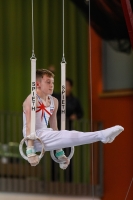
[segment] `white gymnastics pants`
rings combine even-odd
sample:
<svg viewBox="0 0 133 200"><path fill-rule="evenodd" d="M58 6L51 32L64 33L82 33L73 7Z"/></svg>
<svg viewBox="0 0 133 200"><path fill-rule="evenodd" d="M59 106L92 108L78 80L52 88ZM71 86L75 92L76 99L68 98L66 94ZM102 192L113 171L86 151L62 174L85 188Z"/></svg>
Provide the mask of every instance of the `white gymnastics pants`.
<svg viewBox="0 0 133 200"><path fill-rule="evenodd" d="M79 132L74 130L72 131L63 130L59 131L47 130L43 131L39 130L36 134L43 142L44 143L45 151L57 150L58 149L70 147L77 146L85 144L87 144L95 142L100 141L101 137L100 136L100 132L102 131L90 132ZM35 149L37 152L41 151L41 145L39 141L37 139L35 142L34 140L34 145Z"/></svg>
<svg viewBox="0 0 133 200"><path fill-rule="evenodd" d="M43 130L40 129L36 131L36 135L43 141L44 145L45 151L49 151L56 150L62 148L64 148L76 146L93 143L98 141L102 141L104 143L111 143L115 138L117 136L125 129L121 126L117 125L107 129L99 131L91 132L81 132L73 130L73 131L62 130L60 131L54 131L50 128ZM41 143L37 140L34 141L34 146L36 151L41 151ZM25 130L24 132L24 138L26 135Z"/></svg>

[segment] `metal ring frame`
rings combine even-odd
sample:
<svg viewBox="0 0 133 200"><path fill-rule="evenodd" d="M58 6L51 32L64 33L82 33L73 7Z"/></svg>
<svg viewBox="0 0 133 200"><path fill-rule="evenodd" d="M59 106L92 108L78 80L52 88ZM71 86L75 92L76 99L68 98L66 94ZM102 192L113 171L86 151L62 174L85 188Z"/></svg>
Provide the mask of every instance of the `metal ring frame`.
<svg viewBox="0 0 133 200"><path fill-rule="evenodd" d="M24 138L23 138L20 143L19 146L19 150L22 157L26 160L28 160L28 157L24 154L23 149L24 148L22 148L25 141L29 139L32 139L28 136ZM35 137L37 138L33 140L39 140L40 144L41 142L42 147L41 152L39 156L39 162L42 157L43 157L45 150L44 149L44 145L42 141L42 140L37 137Z"/></svg>

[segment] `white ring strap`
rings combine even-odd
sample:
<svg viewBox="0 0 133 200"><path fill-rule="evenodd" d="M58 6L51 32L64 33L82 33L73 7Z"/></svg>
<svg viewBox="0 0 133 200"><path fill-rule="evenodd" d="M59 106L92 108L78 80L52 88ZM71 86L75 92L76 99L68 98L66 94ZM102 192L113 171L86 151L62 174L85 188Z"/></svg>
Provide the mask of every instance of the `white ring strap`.
<svg viewBox="0 0 133 200"><path fill-rule="evenodd" d="M31 58L31 132L30 137L34 139L36 139L35 127L36 121L36 58L32 59L34 58Z"/></svg>
<svg viewBox="0 0 133 200"><path fill-rule="evenodd" d="M65 130L66 126L66 62L61 62L61 130Z"/></svg>
<svg viewBox="0 0 133 200"><path fill-rule="evenodd" d="M42 146L42 150L40 156L39 154L39 159L41 159L44 154L44 145L41 139L40 139L36 136L36 132L35 128L36 124L36 58L34 52L34 29L33 12L33 0L31 0L32 2L32 49L31 66L31 120L30 135L29 135L23 139L22 140L20 143L19 148L20 153L22 157L26 160L28 160L28 158L23 152L23 145L25 141L29 139L34 140L39 140Z"/></svg>
<svg viewBox="0 0 133 200"><path fill-rule="evenodd" d="M66 62L61 62L61 130L65 130L66 126ZM51 151L50 154L53 160L56 162L62 164L60 163L65 163L61 161L56 158L54 154L54 151ZM74 152L74 147L71 147L71 151L69 156L68 157L70 160L73 156Z"/></svg>
<svg viewBox="0 0 133 200"><path fill-rule="evenodd" d="M19 150L22 157L26 160L28 160L28 158L23 152L23 145L25 141L30 139L33 140L39 140L40 144L41 142L42 147L41 152L39 156L39 161L43 156L45 151L44 148L44 144L41 139L39 139L36 135L35 125L36 123L36 58L31 58L31 131L30 135L29 135L21 140L19 147Z"/></svg>
<svg viewBox="0 0 133 200"><path fill-rule="evenodd" d="M62 3L63 7L62 9L63 13L63 55L61 65L61 130L65 130L66 126L66 64L64 50L64 0L63 1L63 5ZM51 151L50 154L53 160L58 163L63 163L57 159L54 154L54 151ZM71 147L71 152L69 156L67 157L70 159L71 159L74 153L74 147Z"/></svg>

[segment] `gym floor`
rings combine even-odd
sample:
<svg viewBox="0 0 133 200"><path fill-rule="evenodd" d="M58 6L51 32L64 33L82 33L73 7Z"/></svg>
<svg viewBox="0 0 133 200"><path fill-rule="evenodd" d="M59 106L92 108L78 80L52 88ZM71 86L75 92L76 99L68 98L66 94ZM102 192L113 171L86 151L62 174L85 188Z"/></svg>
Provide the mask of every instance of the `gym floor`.
<svg viewBox="0 0 133 200"><path fill-rule="evenodd" d="M23 194L19 193L20 194L16 193L0 193L0 199L3 200L10 200L8 199L13 200L63 200L61 199L66 200L91 200L93 198L83 197L71 197L59 196L43 195L39 195L33 194L35 195L29 194L25 194L21 193ZM98 198L96 198L94 199L93 200L101 200Z"/></svg>

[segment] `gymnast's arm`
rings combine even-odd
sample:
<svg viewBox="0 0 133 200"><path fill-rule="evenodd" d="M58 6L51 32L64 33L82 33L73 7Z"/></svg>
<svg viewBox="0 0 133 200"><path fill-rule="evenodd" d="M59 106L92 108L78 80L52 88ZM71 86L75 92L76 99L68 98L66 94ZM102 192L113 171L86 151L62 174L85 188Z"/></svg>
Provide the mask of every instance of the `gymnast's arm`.
<svg viewBox="0 0 133 200"><path fill-rule="evenodd" d="M58 130L57 125L57 115L58 105L58 101L54 96L53 99L54 97L54 102L55 108L53 113L49 120L50 128L52 128L54 130ZM58 159L62 161L64 161L67 166L66 165L66 169L70 162L70 160L64 155L59 158ZM57 151L62 151L62 149L60 149L55 151L59 152Z"/></svg>
<svg viewBox="0 0 133 200"><path fill-rule="evenodd" d="M30 135L31 131L31 95L29 95L23 104L23 109L25 113L26 117L26 136ZM28 140L27 142L27 146L33 146L34 145L34 141L32 140Z"/></svg>
<svg viewBox="0 0 133 200"><path fill-rule="evenodd" d="M29 95L25 101L23 105L23 107L26 117L26 134L27 136L30 135L31 131L31 95ZM39 158L37 154L33 155L35 156L29 157L28 158L28 162L29 162L31 166L36 166L39 162ZM27 142L27 147L30 147L28 148L33 147L34 149L34 141L29 139Z"/></svg>
<svg viewBox="0 0 133 200"><path fill-rule="evenodd" d="M51 115L49 120L50 128L52 128L54 130L58 130L57 123L57 116L58 104L58 100L54 97L53 96L55 108L53 113L52 116Z"/></svg>

